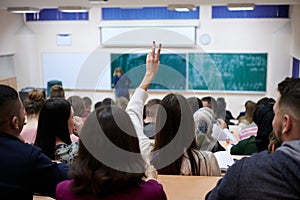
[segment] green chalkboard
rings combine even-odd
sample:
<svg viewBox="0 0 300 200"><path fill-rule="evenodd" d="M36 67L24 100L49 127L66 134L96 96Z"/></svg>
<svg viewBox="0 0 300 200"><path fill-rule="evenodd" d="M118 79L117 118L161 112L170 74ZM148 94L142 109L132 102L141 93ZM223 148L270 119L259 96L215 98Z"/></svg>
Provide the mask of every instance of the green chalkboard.
<svg viewBox="0 0 300 200"><path fill-rule="evenodd" d="M215 90L238 91L247 91L262 92L266 91L267 62L267 54L265 53L193 53L189 53L188 60L189 58L188 73L188 89L199 90Z"/></svg>
<svg viewBox="0 0 300 200"><path fill-rule="evenodd" d="M187 65L186 54L161 54L160 59L160 67L155 79L149 88L152 89L164 89L186 90L187 81L186 78L186 73ZM113 76L113 72L116 67L121 67L123 71L128 77L131 81L130 88L136 88L140 83L145 73L146 54L132 53L130 54L111 54L111 81Z"/></svg>
<svg viewBox="0 0 300 200"><path fill-rule="evenodd" d="M186 54L161 54L160 61L161 65L157 75L150 87L150 89L164 89L187 90L210 90L252 92L266 92L267 61L267 53L188 53ZM132 54L111 54L111 81L115 67L121 67L124 72L131 80L131 84L130 88L136 88L140 83L145 72L145 66L146 54L130 53Z"/></svg>

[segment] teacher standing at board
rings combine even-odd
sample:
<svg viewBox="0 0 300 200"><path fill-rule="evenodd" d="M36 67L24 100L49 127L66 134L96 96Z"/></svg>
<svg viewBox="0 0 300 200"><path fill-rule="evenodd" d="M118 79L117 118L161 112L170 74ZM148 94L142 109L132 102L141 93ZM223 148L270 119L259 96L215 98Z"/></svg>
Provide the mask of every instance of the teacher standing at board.
<svg viewBox="0 0 300 200"><path fill-rule="evenodd" d="M129 100L129 88L131 81L123 72L121 68L122 67L116 67L113 74L113 82L112 87L115 88L115 92L116 98L123 96Z"/></svg>

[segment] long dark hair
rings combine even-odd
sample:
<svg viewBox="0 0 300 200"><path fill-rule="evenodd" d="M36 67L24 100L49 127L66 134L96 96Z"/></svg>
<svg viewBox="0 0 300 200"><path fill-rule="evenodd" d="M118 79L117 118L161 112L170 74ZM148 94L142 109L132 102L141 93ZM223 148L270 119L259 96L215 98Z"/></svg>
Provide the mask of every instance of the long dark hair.
<svg viewBox="0 0 300 200"><path fill-rule="evenodd" d="M67 144L71 144L70 134L68 126L68 120L70 116L71 112L71 107L70 103L66 100L61 98L56 98L52 99L48 99L45 103L40 112L38 123L36 139L34 144L42 149L42 152L47 155L51 159L55 159L55 155L56 137L57 137Z"/></svg>
<svg viewBox="0 0 300 200"><path fill-rule="evenodd" d="M200 175L200 167L198 162L199 158L197 159L194 157L197 155L192 152L196 150L196 145L194 123L193 114L189 102L183 96L179 94L174 94L172 93L165 96L162 100L157 114L156 129L157 134L155 136L154 156L155 155L159 154L153 161L154 166L157 168L159 174L168 174L179 175L185 151L191 163L192 175Z"/></svg>
<svg viewBox="0 0 300 200"><path fill-rule="evenodd" d="M113 105L108 105L106 106L101 106L91 113L85 122L84 126L80 135L78 156L76 160L73 164L70 173L73 183L71 186L71 190L78 195L94 195L100 198L105 196L124 192L133 187L137 187L141 183L145 168L145 163L140 153L139 142L133 125L128 114L122 109Z"/></svg>

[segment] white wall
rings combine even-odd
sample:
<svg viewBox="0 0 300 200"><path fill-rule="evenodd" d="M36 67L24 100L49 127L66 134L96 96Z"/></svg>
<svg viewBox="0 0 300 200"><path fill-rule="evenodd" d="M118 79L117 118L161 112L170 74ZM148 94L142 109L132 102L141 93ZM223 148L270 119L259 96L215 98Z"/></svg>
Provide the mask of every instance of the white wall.
<svg viewBox="0 0 300 200"><path fill-rule="evenodd" d="M15 53L15 35L16 33L23 24L24 23L23 19L23 15L19 14L12 14L7 12L6 10L0 9L0 55L4 55L13 54Z"/></svg>
<svg viewBox="0 0 300 200"><path fill-rule="evenodd" d="M293 5L292 7L291 5L290 11L292 35L291 46L291 55L299 60L300 60L300 5Z"/></svg>
<svg viewBox="0 0 300 200"><path fill-rule="evenodd" d="M228 108L232 111L235 116L242 110L245 102L250 99L256 101L265 95L276 98L276 86L278 82L291 75L291 39L296 40L300 34L298 19L279 19L211 19L211 6L201 6L201 16L200 25L197 31L197 38L198 46L193 49L176 48L162 49L166 52L220 52L268 52L268 58L267 90L266 94L235 94L224 92L220 93L198 92L193 93L189 92L182 93L187 96L192 96L196 94L200 98L207 95L211 95L215 97L225 96ZM41 55L45 52L75 52L90 53L98 47L100 43L99 30L98 26L101 22L101 13L100 8L92 8L90 14L90 20L82 22L80 21L67 21L53 22L49 21L39 22L27 22L26 26L33 32L37 42L36 43L37 55L36 59L37 67L34 68L38 72L42 72L42 62ZM113 97L112 91L96 92L90 91L75 92L82 96L88 96L92 98L94 103L108 96ZM68 33L72 34L72 46L56 46L56 33ZM210 44L205 46L199 44L199 38L202 33L208 33L212 40ZM123 48L100 48L100 50L107 53L114 52L130 51L133 49ZM18 79L28 80L28 83L24 82L17 87L21 88L29 85L33 79L19 75ZM36 74L37 87L44 87L41 73ZM150 98L155 97L161 98L166 94L159 92L150 92ZM19 50L19 63L22 63L22 54ZM299 11L299 7L293 9L293 13ZM74 92L67 92L67 96L74 94ZM297 45L293 51L299 49ZM17 68L23 67L18 64ZM6 35L5 38L12 38ZM6 49L11 49L11 47L7 47ZM299 15L291 15L294 17ZM293 27L295 24L297 28Z"/></svg>

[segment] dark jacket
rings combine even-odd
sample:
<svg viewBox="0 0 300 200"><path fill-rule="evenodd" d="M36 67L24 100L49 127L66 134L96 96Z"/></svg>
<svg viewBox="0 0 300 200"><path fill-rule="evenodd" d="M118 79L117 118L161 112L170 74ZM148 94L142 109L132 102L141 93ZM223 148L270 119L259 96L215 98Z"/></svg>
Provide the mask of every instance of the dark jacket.
<svg viewBox="0 0 300 200"><path fill-rule="evenodd" d="M266 151L254 154L250 157L241 159L229 168L224 177L218 182L216 187L212 191L208 193L205 199L212 200L223 199L221 200L232 199L239 199L243 200L258 199L262 200L267 199L286 199L291 200L300 198L300 144L300 140L295 140L293 141L286 142L273 153L269 153Z"/></svg>
<svg viewBox="0 0 300 200"><path fill-rule="evenodd" d="M55 197L56 184L62 181L68 179L68 165L64 164L58 164L51 161L48 157L44 155L38 147L29 144L25 144L16 137L12 135L4 133L0 133L0 199L32 199L34 192L48 196Z"/></svg>

